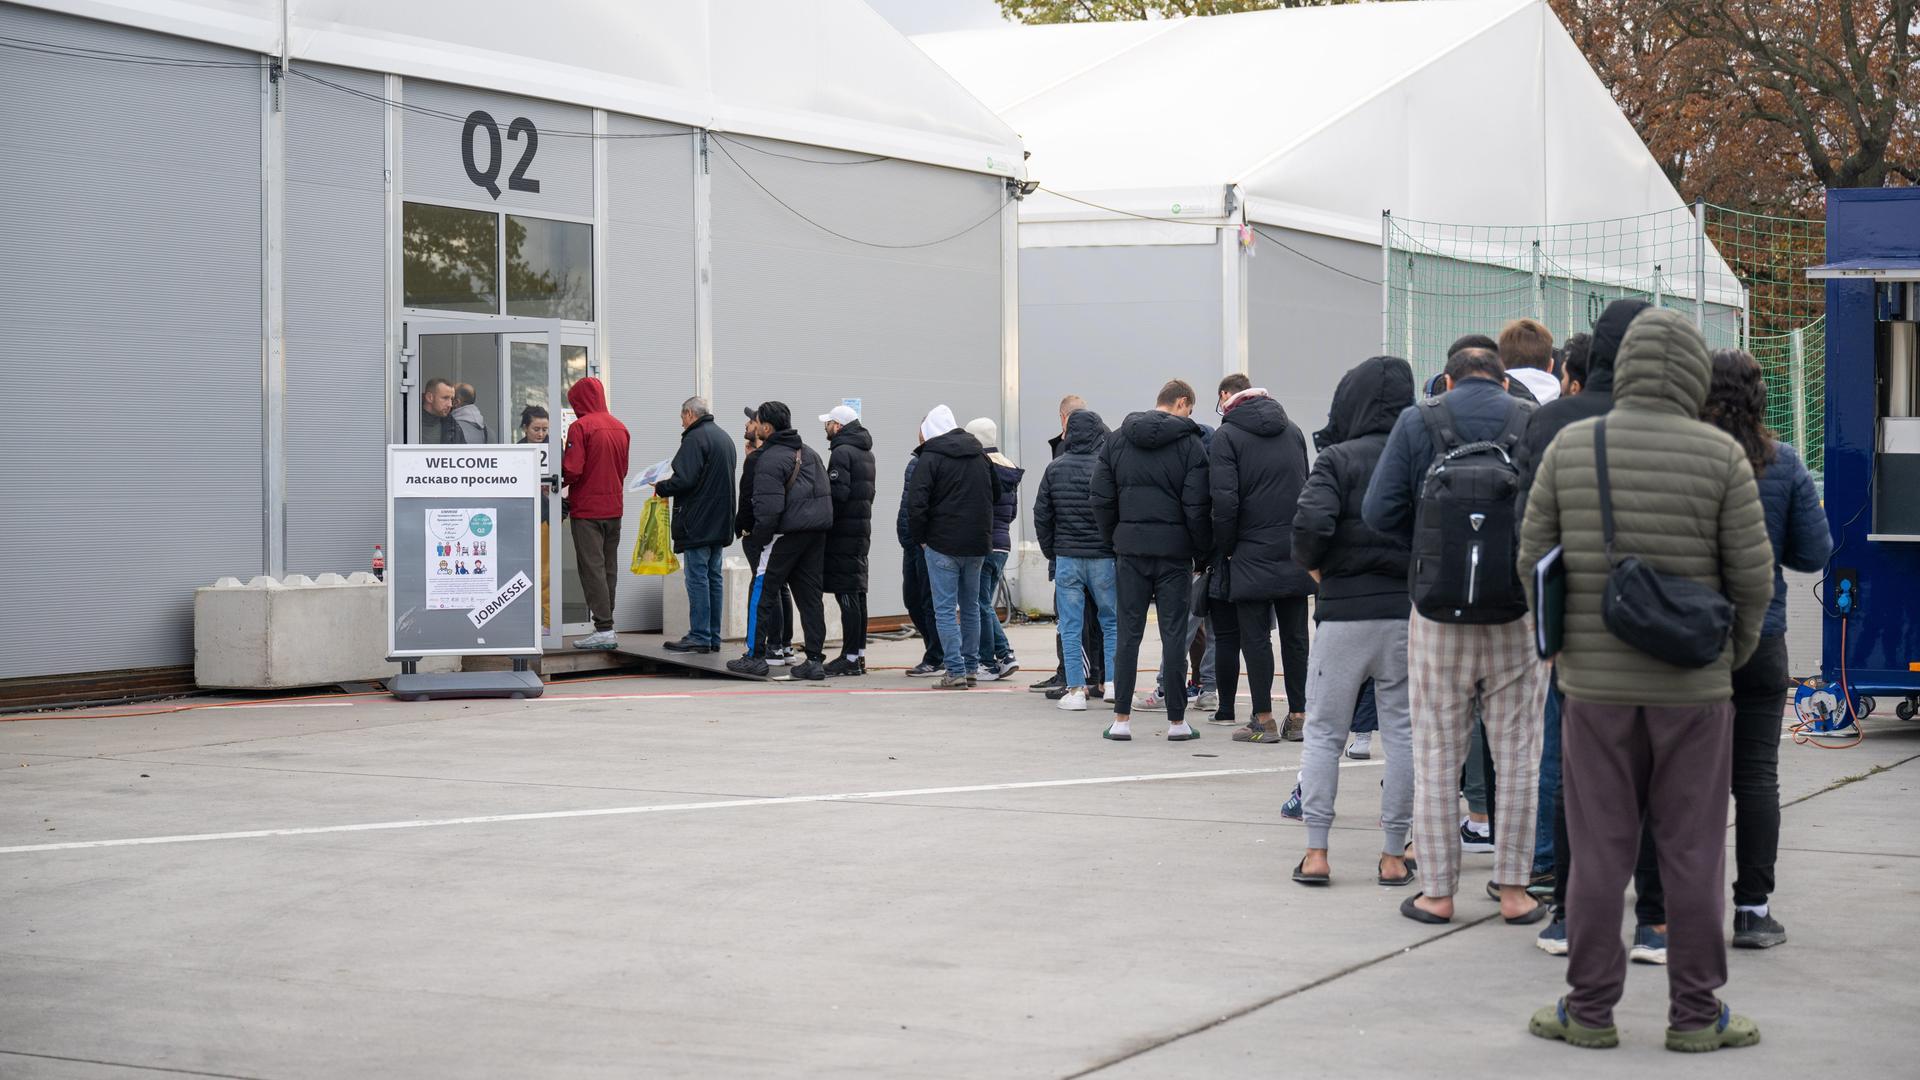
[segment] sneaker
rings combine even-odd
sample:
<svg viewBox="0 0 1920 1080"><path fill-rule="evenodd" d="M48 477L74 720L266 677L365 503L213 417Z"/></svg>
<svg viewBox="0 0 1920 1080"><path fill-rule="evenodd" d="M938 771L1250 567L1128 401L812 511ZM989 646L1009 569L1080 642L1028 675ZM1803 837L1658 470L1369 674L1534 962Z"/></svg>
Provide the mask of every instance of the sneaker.
<svg viewBox="0 0 1920 1080"><path fill-rule="evenodd" d="M1765 949L1784 943L1787 938L1784 926L1768 914L1736 910L1733 923L1734 929L1732 943L1735 948Z"/></svg>
<svg viewBox="0 0 1920 1080"><path fill-rule="evenodd" d="M936 690L967 690L972 688L972 683L964 676L957 676L949 674L941 677L938 681L934 683L932 688Z"/></svg>
<svg viewBox="0 0 1920 1080"><path fill-rule="evenodd" d="M573 643L573 647L578 650L601 651L616 649L618 645L617 639L612 631L599 631L578 639Z"/></svg>
<svg viewBox="0 0 1920 1080"><path fill-rule="evenodd" d="M1098 684L1090 684L1087 688L1089 697L1093 699L1111 700L1113 696L1113 685L1110 681Z"/></svg>
<svg viewBox="0 0 1920 1080"><path fill-rule="evenodd" d="M1345 756L1350 759L1357 760L1369 760L1371 756L1371 750L1372 734L1368 733L1357 733L1352 735L1345 750Z"/></svg>
<svg viewBox="0 0 1920 1080"><path fill-rule="evenodd" d="M1615 1048L1619 1043L1618 1029L1612 1025L1602 1028L1587 1028L1572 1020L1567 1011L1566 1001L1564 997L1554 1005L1545 1007L1537 1011L1530 1020L1529 1033L1544 1039L1564 1041L1572 1046L1591 1049Z"/></svg>
<svg viewBox="0 0 1920 1080"><path fill-rule="evenodd" d="M718 647L694 639L689 636L675 641L666 642L663 647L668 651L701 653L718 651Z"/></svg>
<svg viewBox="0 0 1920 1080"><path fill-rule="evenodd" d="M1484 832L1474 829L1471 818L1463 818L1460 829L1461 852L1480 854L1491 853L1495 850L1490 830Z"/></svg>
<svg viewBox="0 0 1920 1080"><path fill-rule="evenodd" d="M1126 721L1114 721L1103 732L1103 738L1115 741L1131 741L1130 722Z"/></svg>
<svg viewBox="0 0 1920 1080"><path fill-rule="evenodd" d="M1000 681L1011 677L1018 672L1019 668L1013 658L1010 657L998 663L983 665L982 671L989 681Z"/></svg>
<svg viewBox="0 0 1920 1080"><path fill-rule="evenodd" d="M1667 965L1667 935L1650 925L1636 926L1633 942L1629 952L1631 962L1655 965Z"/></svg>
<svg viewBox="0 0 1920 1080"><path fill-rule="evenodd" d="M1280 727L1279 733L1282 740L1289 742L1304 742L1304 714L1288 714Z"/></svg>
<svg viewBox="0 0 1920 1080"><path fill-rule="evenodd" d="M1043 693L1048 691L1065 687L1065 677L1057 672L1038 682L1029 684L1028 690L1032 692Z"/></svg>
<svg viewBox="0 0 1920 1080"><path fill-rule="evenodd" d="M1165 711L1166 707L1165 695L1158 689L1144 694L1136 694L1133 702L1135 711Z"/></svg>
<svg viewBox="0 0 1920 1080"><path fill-rule="evenodd" d="M791 678L804 681L824 681L827 677L827 673L823 664L819 660L808 659L792 667Z"/></svg>
<svg viewBox="0 0 1920 1080"><path fill-rule="evenodd" d="M1280 733L1274 728L1264 727L1256 719L1235 731L1231 737L1234 742L1251 742L1277 744L1281 741Z"/></svg>
<svg viewBox="0 0 1920 1080"><path fill-rule="evenodd" d="M1198 740L1201 734L1183 721L1179 723L1170 725L1165 737L1168 742Z"/></svg>
<svg viewBox="0 0 1920 1080"><path fill-rule="evenodd" d="M825 677L831 677L865 676L866 672L863 659L841 656L828 663L824 667Z"/></svg>
<svg viewBox="0 0 1920 1080"><path fill-rule="evenodd" d="M1566 923L1563 914L1556 912L1550 924L1540 932L1535 943L1540 950L1552 956L1566 956L1569 951Z"/></svg>
<svg viewBox="0 0 1920 1080"><path fill-rule="evenodd" d="M979 673L977 672L968 672L964 678L969 688L977 687L979 680Z"/></svg>
<svg viewBox="0 0 1920 1080"><path fill-rule="evenodd" d="M792 649L788 647L772 650L766 658L768 666L783 666L792 665L798 662Z"/></svg>
<svg viewBox="0 0 1920 1080"><path fill-rule="evenodd" d="M905 671L908 677L920 678L939 677L945 675L945 670L943 666L923 662Z"/></svg>
<svg viewBox="0 0 1920 1080"><path fill-rule="evenodd" d="M1545 870L1537 870L1532 873L1527 888L1528 894L1537 898L1552 898L1557 882L1555 871L1551 867Z"/></svg>
<svg viewBox="0 0 1920 1080"><path fill-rule="evenodd" d="M1044 696L1047 700L1054 701L1059 701L1065 697L1070 693L1075 692L1074 689L1066 686L1062 686L1047 690ZM1087 688L1081 688L1080 692L1084 694L1090 693Z"/></svg>
<svg viewBox="0 0 1920 1080"><path fill-rule="evenodd" d="M1282 817L1297 821L1303 820L1302 790L1300 783L1296 782L1288 798L1283 804L1280 811Z"/></svg>
<svg viewBox="0 0 1920 1080"><path fill-rule="evenodd" d="M1736 1048L1756 1045L1760 1040L1760 1033L1755 1023L1747 1017L1731 1013L1729 1008L1722 1002L1717 1022L1700 1029L1681 1032L1670 1027L1666 1030L1665 1049L1678 1052L1709 1052L1724 1048Z"/></svg>
<svg viewBox="0 0 1920 1080"><path fill-rule="evenodd" d="M1065 691L1059 699L1056 708L1062 711L1087 711L1087 696L1085 690L1082 688Z"/></svg>
<svg viewBox="0 0 1920 1080"><path fill-rule="evenodd" d="M1190 707L1202 711L1216 711L1219 707L1219 697L1217 692L1213 690L1203 690L1190 701Z"/></svg>
<svg viewBox="0 0 1920 1080"><path fill-rule="evenodd" d="M1228 711L1222 710L1214 713L1208 717L1208 723L1226 726L1233 726L1238 724L1237 717Z"/></svg>
<svg viewBox="0 0 1920 1080"><path fill-rule="evenodd" d="M749 655L727 662L726 666L728 670L737 674L761 677L768 677L771 669L765 660Z"/></svg>

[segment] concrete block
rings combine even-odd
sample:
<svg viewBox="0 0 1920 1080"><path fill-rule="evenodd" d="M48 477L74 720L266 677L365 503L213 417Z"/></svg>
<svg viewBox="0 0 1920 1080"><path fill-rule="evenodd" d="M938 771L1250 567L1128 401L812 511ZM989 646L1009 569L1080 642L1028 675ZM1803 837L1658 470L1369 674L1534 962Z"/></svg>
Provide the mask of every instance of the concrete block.
<svg viewBox="0 0 1920 1080"><path fill-rule="evenodd" d="M1011 585L1015 602L1031 616L1053 616L1055 612L1053 585L1047 575L1048 565L1036 541L1022 541L1010 555L1007 577Z"/></svg>
<svg viewBox="0 0 1920 1080"><path fill-rule="evenodd" d="M747 623L746 598L750 593L753 574L743 555L730 553L723 560L723 609L721 623L723 640L744 642ZM683 569L662 578L663 631L667 640L677 640L686 634L691 624ZM823 600L827 642L842 641L838 607L829 593ZM796 611L794 637L796 644L802 639Z"/></svg>
<svg viewBox="0 0 1920 1080"><path fill-rule="evenodd" d="M276 689L384 679L399 672L399 665L386 662L386 585L360 572L349 579L326 573L317 582L299 574L278 581L262 576L243 585L228 577L195 591L195 679L204 688ZM461 663L459 657L434 657L421 660L421 671L457 671Z"/></svg>

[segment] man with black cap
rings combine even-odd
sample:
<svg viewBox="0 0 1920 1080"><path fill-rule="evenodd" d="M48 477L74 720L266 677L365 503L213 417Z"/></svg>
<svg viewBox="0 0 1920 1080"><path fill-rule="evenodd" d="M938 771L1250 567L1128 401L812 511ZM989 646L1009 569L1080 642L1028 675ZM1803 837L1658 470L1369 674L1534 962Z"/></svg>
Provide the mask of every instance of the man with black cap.
<svg viewBox="0 0 1920 1080"><path fill-rule="evenodd" d="M752 651L728 664L729 669L741 674L765 676L771 669L761 654L772 635L761 629L778 619L779 589L790 586L803 629L807 660L793 670L794 679L824 680L825 631L822 582L826 535L833 525L832 499L826 470L818 455L806 447L792 426L790 410L783 402L767 401L760 406L755 416L766 441L752 464L753 527L748 541L760 551L752 590L748 638Z"/></svg>

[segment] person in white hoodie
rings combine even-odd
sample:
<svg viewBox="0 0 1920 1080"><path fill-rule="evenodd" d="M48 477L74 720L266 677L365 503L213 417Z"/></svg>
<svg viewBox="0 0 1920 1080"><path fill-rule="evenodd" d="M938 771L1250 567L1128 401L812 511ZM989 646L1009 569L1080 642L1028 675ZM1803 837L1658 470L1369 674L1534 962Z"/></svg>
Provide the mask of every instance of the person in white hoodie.
<svg viewBox="0 0 1920 1080"><path fill-rule="evenodd" d="M1545 326L1529 317L1508 322L1498 337L1498 354L1509 378L1524 385L1538 403L1544 405L1558 398L1563 390L1560 378L1553 371L1553 337Z"/></svg>

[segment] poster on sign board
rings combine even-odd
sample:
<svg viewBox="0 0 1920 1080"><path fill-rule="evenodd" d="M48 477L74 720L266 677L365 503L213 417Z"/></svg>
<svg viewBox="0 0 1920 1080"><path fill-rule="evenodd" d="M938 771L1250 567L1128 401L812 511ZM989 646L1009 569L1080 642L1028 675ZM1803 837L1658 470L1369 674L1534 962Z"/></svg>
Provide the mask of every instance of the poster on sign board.
<svg viewBox="0 0 1920 1080"><path fill-rule="evenodd" d="M426 608L430 610L469 610L485 603L497 592L495 569L499 562L490 549L498 550L496 507L477 508L449 508L424 510L427 519L423 545L426 562Z"/></svg>

